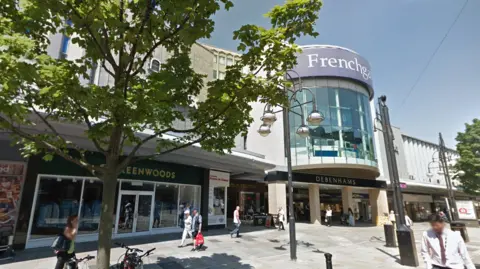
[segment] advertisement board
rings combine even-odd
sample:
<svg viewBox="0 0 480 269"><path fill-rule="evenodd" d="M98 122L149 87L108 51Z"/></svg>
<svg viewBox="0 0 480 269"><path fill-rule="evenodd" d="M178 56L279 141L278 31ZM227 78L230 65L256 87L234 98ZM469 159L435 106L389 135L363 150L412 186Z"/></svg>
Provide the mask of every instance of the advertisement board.
<svg viewBox="0 0 480 269"><path fill-rule="evenodd" d="M22 190L25 174L26 164L21 162L0 161L0 233L0 246L8 245L8 236L13 235L18 215Z"/></svg>
<svg viewBox="0 0 480 269"><path fill-rule="evenodd" d="M473 202L474 201L456 201L456 204L458 212L459 219L464 220L475 220L477 219L475 209Z"/></svg>
<svg viewBox="0 0 480 269"><path fill-rule="evenodd" d="M229 186L230 178L230 173L225 172L210 170L209 181L209 193L208 216L208 225L226 225L226 203L227 187Z"/></svg>

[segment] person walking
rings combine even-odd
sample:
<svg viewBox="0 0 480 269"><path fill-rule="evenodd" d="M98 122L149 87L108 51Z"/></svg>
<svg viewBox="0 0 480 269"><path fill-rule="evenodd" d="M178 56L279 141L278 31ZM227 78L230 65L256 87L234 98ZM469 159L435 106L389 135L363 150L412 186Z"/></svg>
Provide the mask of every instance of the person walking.
<svg viewBox="0 0 480 269"><path fill-rule="evenodd" d="M351 226L355 226L355 221L354 214L351 208L348 208L349 224Z"/></svg>
<svg viewBox="0 0 480 269"><path fill-rule="evenodd" d="M408 215L406 211L405 212L405 220L406 226L410 228L412 225L413 227L413 222L409 216Z"/></svg>
<svg viewBox="0 0 480 269"><path fill-rule="evenodd" d="M445 219L439 214L434 214L429 217L431 228L423 233L421 248L421 254L423 257L425 263L426 269L476 269L468 253L467 248L463 239L459 232L455 232L445 227Z"/></svg>
<svg viewBox="0 0 480 269"><path fill-rule="evenodd" d="M282 207L280 207L278 213L278 224L279 222L278 227L279 225L278 229L279 231L281 230L285 230L284 226L285 220L285 213Z"/></svg>
<svg viewBox="0 0 480 269"><path fill-rule="evenodd" d="M232 238L235 233L236 235L236 237L240 237L239 232L240 227L241 223L239 210L240 208L241 207L237 206L233 214L233 222L235 227L230 234Z"/></svg>
<svg viewBox="0 0 480 269"><path fill-rule="evenodd" d="M198 251L202 247L201 245L197 245L196 239L197 235L201 233L202 229L202 217L199 213L197 209L194 209L193 211L192 226L192 230L191 228L192 233L193 243L193 247L191 251Z"/></svg>
<svg viewBox="0 0 480 269"><path fill-rule="evenodd" d="M67 223L63 233L64 238L69 241L69 245L68 250L64 251L59 251L55 254L57 254L57 261L55 269L63 269L66 264L68 269L72 269L76 268L76 262L72 262L71 260L75 255L75 240L78 230L78 215L72 215L67 218Z"/></svg>
<svg viewBox="0 0 480 269"><path fill-rule="evenodd" d="M183 247L185 246L184 244L188 234L191 238L193 238L192 227L192 218L189 213L190 212L186 212L184 218L184 229L183 231L181 245L180 243L179 247Z"/></svg>
<svg viewBox="0 0 480 269"><path fill-rule="evenodd" d="M389 216L389 220L392 224L393 225L395 226L396 218L396 217L393 210L391 210Z"/></svg>
<svg viewBox="0 0 480 269"><path fill-rule="evenodd" d="M331 227L332 218L332 214L333 214L332 210L330 206L328 206L326 212L325 216L326 218L326 223L328 227Z"/></svg>

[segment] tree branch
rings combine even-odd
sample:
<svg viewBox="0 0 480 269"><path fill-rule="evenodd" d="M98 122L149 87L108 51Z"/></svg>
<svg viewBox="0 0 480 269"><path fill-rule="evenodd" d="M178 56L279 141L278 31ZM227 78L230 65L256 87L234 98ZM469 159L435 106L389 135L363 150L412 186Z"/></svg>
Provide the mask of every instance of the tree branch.
<svg viewBox="0 0 480 269"><path fill-rule="evenodd" d="M171 38L173 36L177 34L183 29L190 18L190 14L186 16L186 17L180 26L176 28L173 32L171 32L154 44L150 49L144 56L140 63L139 67L138 68L131 76L133 77L139 74L143 68L143 67L148 59L155 50L167 40Z"/></svg>
<svg viewBox="0 0 480 269"><path fill-rule="evenodd" d="M73 102L77 107L79 113L82 114L83 119L89 130L91 130L93 126L93 125L88 116L88 114L85 110L85 109L80 106L74 99ZM106 153L106 150L102 147L101 146L98 140L94 138L91 138L91 139L97 150L104 154Z"/></svg>
<svg viewBox="0 0 480 269"><path fill-rule="evenodd" d="M91 28L89 24L85 24L82 26L86 27L86 28L90 35L96 46L107 60L114 69L116 71L118 71L118 67L114 58L110 51L108 45L106 49L101 45L99 41ZM71 4L72 3L66 3L80 20L85 20L85 18L81 16L81 15L78 10L74 8ZM108 44L108 34L104 32L105 38L105 44Z"/></svg>

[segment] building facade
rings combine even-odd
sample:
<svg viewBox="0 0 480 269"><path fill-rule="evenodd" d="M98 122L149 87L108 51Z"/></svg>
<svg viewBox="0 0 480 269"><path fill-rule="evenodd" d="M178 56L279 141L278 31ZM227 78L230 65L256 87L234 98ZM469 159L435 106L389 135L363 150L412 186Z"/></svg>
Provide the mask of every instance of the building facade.
<svg viewBox="0 0 480 269"><path fill-rule="evenodd" d="M315 223L321 223L324 212L329 205L334 211L334 219L348 213L349 208L353 211L357 220L379 224L383 223L388 212L385 181L377 180L379 173L375 148L371 102L374 94L369 62L354 51L341 47L322 45L302 46L302 53L298 55L296 68L289 74L294 81L297 89L303 89L296 97L300 103L315 102L316 109L324 115L324 119L320 126L309 126L310 134L309 138L303 138L296 134L297 128L302 125L314 107L311 103L301 108L292 103L293 109L289 116L291 139L288 143L292 153L294 192L294 212L297 219ZM280 207L287 208L287 176L284 150L283 123L281 117L273 124L270 135L264 138L256 132L266 104L256 103L253 107L253 115L258 124L250 127L247 144L247 148L253 148L278 166L269 172L266 178L268 186L269 214L276 214Z"/></svg>
<svg viewBox="0 0 480 269"><path fill-rule="evenodd" d="M114 191L116 196L114 214L113 238L117 238L174 232L180 232L183 224L183 213L186 208L199 210L203 216L204 229L215 228L224 228L227 224L227 211L233 206L229 204L229 196L240 195L247 197L244 192L252 192L252 188L244 186L254 185L265 198L264 184L259 185L255 180L263 180L266 170L274 168L274 164L265 159L263 155L251 152L243 148L233 149L231 154L220 155L203 150L198 144L152 160L140 162L126 168L118 178L117 186ZM79 215L79 232L77 242L92 241L97 239L103 188L102 182L88 172L56 155L51 162L45 162L41 156L33 156L27 159L22 158L19 149L11 146L12 140L8 133L3 132L0 136L0 198L12 196L14 200L0 200L9 211L0 213L1 223L0 246L8 244L8 236L14 235L14 247L18 249L50 246L55 235L62 232L68 216ZM221 79L211 71L224 72L236 54L195 43L190 54L193 69L197 72L206 75L205 80ZM93 161L101 163L103 160L84 134L85 126L66 123L52 123L58 132L80 146L88 150ZM59 34L50 37L51 44L48 49L49 56L71 60L84 56L82 49L71 43L69 37ZM94 65L89 80L81 78L84 83L90 83L102 86L111 84L114 80L103 68ZM170 55L164 48L158 48L145 66L146 72L157 72ZM155 153L155 143L147 143L141 150L141 154L149 155ZM177 129L188 129L192 123L188 120L174 122ZM201 102L206 96L206 89L194 98ZM243 185L234 184L232 189L228 191L231 181L240 180ZM39 125L30 131L40 132L46 129ZM181 134L169 133L172 138Z"/></svg>
<svg viewBox="0 0 480 269"><path fill-rule="evenodd" d="M401 185L405 211L413 221L425 221L431 213L440 211L449 212L448 207L450 206L446 199L448 196L444 171L440 170L439 157L439 146L438 144L410 136L404 133L397 127L393 127L394 141L397 154L397 163ZM471 203L474 210L468 210L467 214L472 216L467 218L477 219L479 207L476 197L465 194L459 186L454 186L455 200L465 203ZM380 166L381 173L380 179L386 181L390 187L389 171L386 162L384 142L382 133L378 131L378 137L380 141L378 153L380 157L379 163L385 164ZM459 156L455 150L451 149L447 149L448 164L451 172L451 177L455 177L454 165ZM389 207L393 209L393 202L392 193L388 191Z"/></svg>

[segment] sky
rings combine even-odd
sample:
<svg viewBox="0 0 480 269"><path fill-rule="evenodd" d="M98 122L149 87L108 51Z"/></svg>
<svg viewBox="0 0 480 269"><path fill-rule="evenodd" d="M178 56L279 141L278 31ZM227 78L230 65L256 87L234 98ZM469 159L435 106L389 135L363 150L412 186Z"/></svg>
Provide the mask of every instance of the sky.
<svg viewBox="0 0 480 269"><path fill-rule="evenodd" d="M441 132L448 147L455 147L457 133L465 131L465 123L471 123L474 118L480 118L480 31L478 27L480 23L480 0L470 0L467 6L427 69L414 89L406 100L408 93L461 9L466 0L324 0L316 26L316 31L320 34L317 38L303 37L299 39L298 44L327 44L347 47L357 52L369 61L372 69L375 97L386 94L392 125L399 127L405 134L435 143L439 142L437 133ZM205 42L212 45L235 51L238 43L232 39L233 31L245 24L255 24L268 27L270 23L263 15L275 5L282 4L285 0L234 0L235 5L229 12L221 11L215 15L216 27L211 39Z"/></svg>

